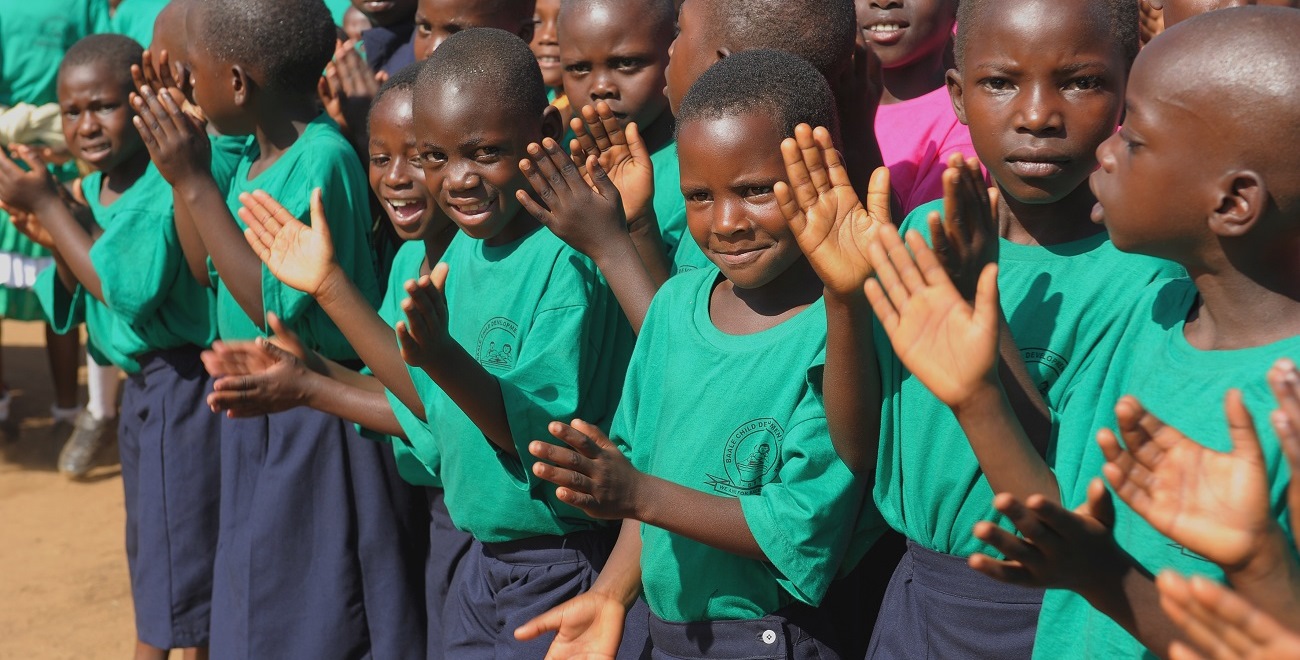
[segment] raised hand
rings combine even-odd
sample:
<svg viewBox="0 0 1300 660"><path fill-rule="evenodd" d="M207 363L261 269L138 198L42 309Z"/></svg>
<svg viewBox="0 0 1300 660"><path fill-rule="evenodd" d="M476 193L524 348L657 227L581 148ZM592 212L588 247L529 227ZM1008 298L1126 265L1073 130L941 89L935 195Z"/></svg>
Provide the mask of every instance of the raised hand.
<svg viewBox="0 0 1300 660"><path fill-rule="evenodd" d="M963 159L962 154L953 154L943 175L944 195L944 212L942 217L932 212L927 220L936 254L959 290L967 300L973 300L980 275L988 264L997 262L1000 241L997 220L998 190L986 187L978 159Z"/></svg>
<svg viewBox="0 0 1300 660"><path fill-rule="evenodd" d="M544 659L549 660L612 660L616 656L623 632L627 609L619 600L598 591L589 590L536 617L514 631L515 639L527 642L551 631L557 633Z"/></svg>
<svg viewBox="0 0 1300 660"><path fill-rule="evenodd" d="M190 90L188 77L183 70L180 76L176 74L168 52L164 50L156 52L148 49L143 52L141 64L131 66L131 74L136 90L141 93L145 87L168 94L177 105L185 109L196 119L200 119L195 112L186 107Z"/></svg>
<svg viewBox="0 0 1300 660"><path fill-rule="evenodd" d="M527 149L530 160L522 160L518 166L546 206L540 205L522 189L515 194L525 209L562 240L583 254L590 256L613 243L612 238L620 234L626 236L628 231L618 188L613 184L596 156L588 156L586 163L590 184L582 175L569 157L554 140L546 138L541 145L531 143Z"/></svg>
<svg viewBox="0 0 1300 660"><path fill-rule="evenodd" d="M778 182L774 189L779 205L803 252L828 289L839 296L857 295L873 272L867 251L873 235L881 226L893 233L890 205L890 182L888 168L878 168L872 177L866 207L859 199L828 130L801 124L795 128L795 137L784 140L781 147L789 184Z"/></svg>
<svg viewBox="0 0 1300 660"><path fill-rule="evenodd" d="M435 365L444 352L456 346L448 331L448 310L444 292L449 267L444 263L438 263L430 274L406 283L405 288L409 297L401 304L407 320L398 322L396 328L399 344L404 361L415 367L426 368Z"/></svg>
<svg viewBox="0 0 1300 660"><path fill-rule="evenodd" d="M1166 572L1157 577L1161 608L1184 633L1188 641L1175 641L1169 651L1169 657L1173 660L1269 660L1300 658L1300 634L1283 626L1271 616L1221 584L1202 577L1184 578L1172 572Z"/></svg>
<svg viewBox="0 0 1300 660"><path fill-rule="evenodd" d="M1254 424L1238 390L1229 391L1225 403L1233 449L1225 454L1199 444L1160 420L1132 397L1123 397L1115 407L1123 448L1113 432L1104 428L1096 438L1107 459L1103 472L1118 495L1160 533L1211 561L1225 567L1242 567L1258 553L1261 544L1277 536L1278 528L1270 513L1267 470Z"/></svg>
<svg viewBox="0 0 1300 660"><path fill-rule="evenodd" d="M908 233L906 246L893 231L877 231L868 247L868 253L878 278L866 280L865 292L900 361L940 400L951 407L962 405L981 382L997 383L999 316L996 265L988 264L981 276L973 306L962 297L921 235L914 231Z"/></svg>
<svg viewBox="0 0 1300 660"><path fill-rule="evenodd" d="M165 179L174 187L181 187L198 177L210 177L211 147L205 128L201 122L183 111L181 106L170 93L158 94L153 87L144 84L137 94L132 94L131 103L137 114L133 121L150 153L151 160Z"/></svg>
<svg viewBox="0 0 1300 660"><path fill-rule="evenodd" d="M1288 487L1288 505L1293 534L1300 535L1300 479L1294 476L1300 474L1300 375L1293 360L1283 358L1273 366L1268 374L1268 381L1279 406L1272 415L1271 421L1289 465L1293 476ZM1300 546L1300 538L1296 543Z"/></svg>
<svg viewBox="0 0 1300 660"><path fill-rule="evenodd" d="M630 224L653 221L654 177L651 156L634 121L623 128L607 103L602 101L593 106L584 106L570 122L576 138L569 143L574 165L589 175L588 183L594 186L598 183L591 177L587 162L594 155L620 193L626 221Z"/></svg>
<svg viewBox="0 0 1300 660"><path fill-rule="evenodd" d="M582 510L593 518L614 520L626 518L637 518L641 483L645 475L635 469L614 443L597 427L575 419L572 425L552 421L548 429L553 436L564 443L568 448L538 441L530 443L529 452L541 461L533 465L534 475L558 486L555 496L560 500Z"/></svg>
<svg viewBox="0 0 1300 660"><path fill-rule="evenodd" d="M11 208L0 202L0 208L9 213L11 224L22 234L35 243L51 251L57 251L57 246L52 236L40 223L38 217L32 213Z"/></svg>
<svg viewBox="0 0 1300 660"><path fill-rule="evenodd" d="M357 51L355 39L338 43L332 61L326 66L325 71L318 84L317 92L327 113L338 124L345 134L351 134L364 127L370 104L379 91L380 79L373 73Z"/></svg>
<svg viewBox="0 0 1300 660"><path fill-rule="evenodd" d="M1005 560L998 560L982 553L972 554L968 562L971 568L1001 581L1024 586L1044 588L1059 588L1082 591L1097 582L1099 575L1113 574L1127 563L1127 557L1113 539L1114 514L1113 501L1098 478L1089 485L1086 502L1072 512L1040 495L1031 496L1023 503L1007 493L1000 493L995 499L995 508L1008 517L1022 534L1022 538L986 521L975 524L974 536L1003 553Z"/></svg>
<svg viewBox="0 0 1300 660"><path fill-rule="evenodd" d="M313 191L310 204L311 226L302 223L266 192L242 193L239 198L243 206L238 212L240 218L248 227L244 233L245 239L273 275L288 286L313 296L317 295L336 264L332 240L322 201L322 191L318 188Z"/></svg>
<svg viewBox="0 0 1300 660"><path fill-rule="evenodd" d="M6 208L15 210L21 213L34 213L44 204L61 199L59 191L59 185L48 170L44 161L34 149L21 145L10 145L10 151L18 156L30 169L24 170L5 153L0 150L0 200Z"/></svg>

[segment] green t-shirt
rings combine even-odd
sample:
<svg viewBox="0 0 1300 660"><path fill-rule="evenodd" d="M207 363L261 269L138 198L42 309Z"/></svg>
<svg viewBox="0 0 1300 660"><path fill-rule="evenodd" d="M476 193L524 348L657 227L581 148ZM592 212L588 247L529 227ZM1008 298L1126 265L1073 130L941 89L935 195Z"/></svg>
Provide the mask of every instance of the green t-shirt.
<svg viewBox="0 0 1300 660"><path fill-rule="evenodd" d="M379 298L373 258L370 253L368 185L355 152L329 117L323 114L308 125L299 139L268 168L254 179L249 179L250 168L260 155L256 140L247 139L242 157L235 171L227 197L227 204L241 231L247 227L238 217L239 194L259 190L267 192L303 223L310 224L310 201L315 188L322 188L324 208L333 240L336 260L368 300L377 303ZM312 297L280 283L263 265L261 275L264 313L273 312L301 337L306 347L332 360L354 360L357 354ZM226 340L249 340L266 335L239 305L209 260L210 274L217 287L217 318L220 337Z"/></svg>
<svg viewBox="0 0 1300 660"><path fill-rule="evenodd" d="M1203 351L1190 346L1185 337L1185 321L1198 300L1193 281L1185 278L1153 283L1136 304L1105 378L1101 398L1065 409L1061 430L1063 444L1068 435L1086 448L1080 477L1063 486L1064 503L1072 507L1084 502L1087 484L1101 473L1104 457L1094 439L1101 428L1116 429L1113 405L1124 394L1134 395L1156 416L1214 451L1227 452L1232 449L1223 402L1229 388L1241 389L1244 402L1254 418L1264 454L1273 514L1291 538L1286 492L1290 477L1287 461L1268 419L1277 405L1264 376L1279 358L1300 359L1300 337L1243 350ZM1045 597L1034 651L1035 658L1156 658L1106 615L1092 609L1083 598L1065 590L1049 590ZM1116 541L1152 574L1169 568L1183 575L1203 575L1222 582L1225 576L1219 567L1160 534L1116 496Z"/></svg>
<svg viewBox="0 0 1300 660"><path fill-rule="evenodd" d="M672 274L680 274L714 266L691 236L688 228L685 199L681 192L680 177L680 163L677 145L675 141L652 154L651 158L654 171L655 196L653 202L661 233L669 257Z"/></svg>
<svg viewBox="0 0 1300 660"><path fill-rule="evenodd" d="M57 102L56 81L58 68L67 49L84 37L107 30L108 24L108 3L104 0L43 0L39 2L24 0L0 0L0 106L8 107L21 102L37 105Z"/></svg>
<svg viewBox="0 0 1300 660"><path fill-rule="evenodd" d="M323 0L325 4L330 11L335 24L340 26L343 24L344 14L353 6L351 0Z"/></svg>
<svg viewBox="0 0 1300 660"><path fill-rule="evenodd" d="M100 277L104 303L92 297L80 286L70 294L58 279L54 268L48 269L38 278L36 290L54 330L63 333L71 331L84 315L87 330L104 356L130 374L141 368L135 359L146 352L185 346L207 347L216 336L213 322L214 294L196 281L186 265L175 228L172 189L151 163L142 177L109 206L99 204L102 173L93 173L83 179L82 188L96 222L104 231L90 248L89 257Z"/></svg>
<svg viewBox="0 0 1300 660"><path fill-rule="evenodd" d="M109 32L124 35L133 39L146 48L150 46L157 17L166 6L170 0L123 0L109 19Z"/></svg>
<svg viewBox="0 0 1300 660"><path fill-rule="evenodd" d="M1071 397L1094 398L1093 393L1079 387L1094 381L1081 377L1091 360L1108 361L1121 334L1117 331L1147 284L1157 279L1178 274L1182 269L1169 262L1118 252L1104 233L1077 241L1048 247L1026 246L1001 240L998 279L1002 308L1029 373L1052 411L1058 411ZM976 552L996 552L973 536L972 527L981 520L994 521L1008 529L1015 528L993 508L994 493L980 469L975 454L952 412L900 364L883 330L877 325L875 338L882 379L882 430L873 498L891 527L930 550L964 557ZM942 211L942 200L918 207L905 219L900 231L915 229L928 237L926 219L931 211ZM1055 452L1049 447L1049 463Z"/></svg>
<svg viewBox="0 0 1300 660"><path fill-rule="evenodd" d="M821 389L825 358L826 318L821 300L773 329L739 337L719 331L709 316L710 295L721 276L717 269L703 269L670 279L656 295L638 339L611 436L640 471L713 495L738 498L749 528L770 562L745 558L649 525L642 525L642 579L646 601L657 616L670 621L758 619L796 600L816 606L845 560L856 525L848 523L862 512L857 533L877 536L885 527L865 496L866 482L855 477L835 452L829 436Z"/></svg>
<svg viewBox="0 0 1300 660"><path fill-rule="evenodd" d="M546 431L550 422L580 418L607 430L621 389L631 345L631 331L613 296L590 260L571 249L546 229L540 228L505 246L491 246L462 234L456 236L443 260L450 266L446 289L450 335L499 382L510 428L520 457L499 452L457 405L427 378L415 381L440 458L447 505L456 526L483 542L502 542L543 535L559 535L606 526L555 498L555 486L532 475L528 444L535 440L558 442Z"/></svg>

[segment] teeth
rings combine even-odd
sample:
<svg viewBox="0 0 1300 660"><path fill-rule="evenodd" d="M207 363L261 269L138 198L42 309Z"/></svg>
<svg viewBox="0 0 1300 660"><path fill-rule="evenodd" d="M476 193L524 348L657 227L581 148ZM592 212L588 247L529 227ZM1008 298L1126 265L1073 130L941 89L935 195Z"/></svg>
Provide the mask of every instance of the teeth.
<svg viewBox="0 0 1300 660"><path fill-rule="evenodd" d="M472 205L461 205L456 208L463 213L472 215L481 212L490 206L490 202L482 202Z"/></svg>
<svg viewBox="0 0 1300 660"><path fill-rule="evenodd" d="M404 208L416 204L416 202L411 200L399 200L393 199L389 201L390 205L395 208Z"/></svg>
<svg viewBox="0 0 1300 660"><path fill-rule="evenodd" d="M881 24L871 26L869 29L873 32L881 33L882 32L893 32L901 29L901 26L897 24Z"/></svg>

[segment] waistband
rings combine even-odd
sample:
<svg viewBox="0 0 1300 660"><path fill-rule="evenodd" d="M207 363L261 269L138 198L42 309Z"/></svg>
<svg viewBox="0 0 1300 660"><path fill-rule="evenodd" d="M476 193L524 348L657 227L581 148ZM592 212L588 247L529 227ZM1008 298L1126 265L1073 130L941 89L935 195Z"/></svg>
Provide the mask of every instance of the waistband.
<svg viewBox="0 0 1300 660"><path fill-rule="evenodd" d="M140 367L140 376L157 370L169 367L175 370L181 371L191 369L197 365L202 369L200 356L203 349L192 344L173 348L154 350L143 353L135 357Z"/></svg>
<svg viewBox="0 0 1300 660"><path fill-rule="evenodd" d="M795 645L810 636L805 630L790 621L783 610L757 619L719 621L675 622L666 621L651 613L649 620L649 632L653 647L658 651L676 658L699 659L726 657L742 657L753 660L786 659Z"/></svg>
<svg viewBox="0 0 1300 660"><path fill-rule="evenodd" d="M977 600L1007 604L1041 604L1044 590L1003 583L987 576L969 567L966 558L940 553L923 547L909 540L904 560L912 563L912 579L930 589L948 594Z"/></svg>
<svg viewBox="0 0 1300 660"><path fill-rule="evenodd" d="M580 531L560 536L538 536L506 542L480 543L486 556L499 561L520 565L545 565L583 560L589 561L599 567L603 565L617 538L616 530L601 529Z"/></svg>

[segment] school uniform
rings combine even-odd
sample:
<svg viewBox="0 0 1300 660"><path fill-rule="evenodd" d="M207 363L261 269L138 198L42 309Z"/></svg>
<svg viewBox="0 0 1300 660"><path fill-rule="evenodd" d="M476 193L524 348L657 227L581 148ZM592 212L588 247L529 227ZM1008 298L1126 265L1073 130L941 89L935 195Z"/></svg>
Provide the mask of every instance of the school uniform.
<svg viewBox="0 0 1300 660"><path fill-rule="evenodd" d="M869 657L890 658L958 657L1029 657L1043 591L999 583L970 569L964 560L975 551L999 555L972 534L975 523L986 519L1014 532L1014 526L993 507L994 493L953 413L901 365L882 329L877 328L875 339L882 380L882 429L874 492L875 501L887 522L909 539L908 552L892 577L872 637ZM1171 262L1118 252L1103 233L1069 243L1042 247L1000 241L998 282L1003 310L1026 367L1053 416L1073 399L1096 401L1085 375L1112 357L1123 321L1149 282L1182 270ZM899 231L918 230L928 238L927 215L942 211L942 200L920 207L907 217ZM1051 444L1047 458L1049 464L1068 463Z"/></svg>
<svg viewBox="0 0 1300 660"><path fill-rule="evenodd" d="M830 439L821 391L825 359L826 315L821 300L774 328L750 335L728 335L717 328L709 316L709 298L722 275L715 269L703 269L671 278L654 299L638 339L611 437L642 472L713 495L738 499L747 524L768 561L745 558L643 523L641 563L645 599L651 608L650 635L655 658L834 658L832 635L814 611L849 556L859 557L885 526L865 497L865 480L858 480L839 458Z"/></svg>
<svg viewBox="0 0 1300 660"><path fill-rule="evenodd" d="M171 188L151 163L141 178L108 207L99 202L103 175L96 172L83 179L83 191L102 234L91 246L89 257L101 279L103 303L80 287L69 293L52 268L39 277L36 291L56 332L72 332L83 319L101 354L127 373L120 419L119 440L127 517L126 542L138 639L162 649L207 646L220 482L219 418L205 405L211 385L198 353L214 339L213 295L194 279L185 263L175 227Z"/></svg>
<svg viewBox="0 0 1300 660"><path fill-rule="evenodd" d="M419 495L402 483L389 449L361 437L353 424L318 411L302 408L252 419L222 420L221 527L214 571L212 656L222 658L419 657L423 656L422 580L408 554L422 542L410 540ZM366 181L351 147L332 121L323 115L307 125L300 138L267 169L254 178L248 174L259 153L256 141L248 137L226 199L233 215L240 206L239 193L265 190L304 222L310 223L309 205L313 189L321 187L338 263L368 299L377 300L378 288L369 247ZM263 313L275 313L299 335L307 348L340 363L356 363L356 354L314 299L280 283L262 266ZM226 341L248 341L265 334L241 309L218 272L209 265L215 287L219 335Z"/></svg>
<svg viewBox="0 0 1300 660"><path fill-rule="evenodd" d="M1276 360L1300 356L1300 336L1262 346L1236 350L1207 351L1194 348L1185 337L1186 320L1197 303L1198 293L1190 278L1159 281L1149 286L1135 305L1093 406L1080 399L1077 405L1066 409L1059 442L1060 448L1082 455L1080 470L1059 476L1064 504L1072 508L1085 502L1088 483L1101 476L1105 458L1094 439L1100 429L1117 429L1113 404L1124 394L1134 395L1154 415L1213 451L1232 451L1223 402L1229 388L1237 388L1254 419L1264 457L1271 511L1290 539L1292 532L1287 506L1287 489L1291 476L1286 458L1268 418L1277 405L1265 376ZM1049 590L1044 600L1039 631L1034 648L1034 658L1157 658L1110 618L1090 606L1083 597L1066 590ZM1157 532L1146 520L1112 494L1116 512L1114 540L1152 575L1168 569L1183 575L1199 575L1224 583L1222 568Z"/></svg>
<svg viewBox="0 0 1300 660"><path fill-rule="evenodd" d="M151 45L156 18L171 0L122 0L109 19L108 32L123 35L131 38L147 49Z"/></svg>
<svg viewBox="0 0 1300 660"><path fill-rule="evenodd" d="M445 292L449 310L448 333L498 381L518 457L497 450L463 411L427 377L414 379L429 422L429 435L413 434L408 438L425 463L436 453L448 510L455 525L475 539L454 579L444 612L445 654L452 658L535 658L544 655L552 636L530 642L515 642L512 632L519 624L589 589L613 545L615 530L555 498L556 486L534 476L527 446L533 440L553 441L546 429L551 421L581 418L608 429L632 342L631 332L607 286L600 280L594 264L540 226L508 245L493 246L459 233L442 259L450 266Z"/></svg>

